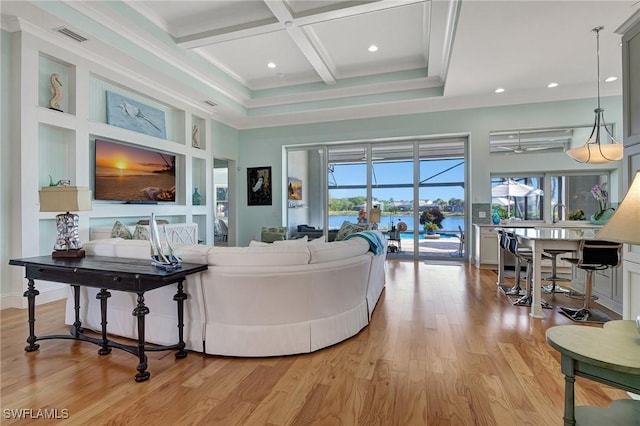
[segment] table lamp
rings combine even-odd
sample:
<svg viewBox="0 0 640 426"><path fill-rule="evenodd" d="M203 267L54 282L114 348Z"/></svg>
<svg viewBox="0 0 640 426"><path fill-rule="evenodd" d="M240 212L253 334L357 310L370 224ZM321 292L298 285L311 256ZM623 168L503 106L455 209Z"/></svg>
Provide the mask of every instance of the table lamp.
<svg viewBox="0 0 640 426"><path fill-rule="evenodd" d="M57 234L56 240L52 257L57 258L80 258L85 256L85 252L82 248L82 244L79 238L78 225L79 215L69 212L84 211L89 211L92 209L91 198L91 192L88 187L76 187L72 186L60 187L44 187L39 191L40 199L40 212L55 212L66 211L66 213L61 213L56 216Z"/></svg>
<svg viewBox="0 0 640 426"><path fill-rule="evenodd" d="M603 227L596 236L596 239L612 241L636 245L640 245L640 171L638 171L627 193L612 217ZM639 333L640 331L640 314L636 320Z"/></svg>

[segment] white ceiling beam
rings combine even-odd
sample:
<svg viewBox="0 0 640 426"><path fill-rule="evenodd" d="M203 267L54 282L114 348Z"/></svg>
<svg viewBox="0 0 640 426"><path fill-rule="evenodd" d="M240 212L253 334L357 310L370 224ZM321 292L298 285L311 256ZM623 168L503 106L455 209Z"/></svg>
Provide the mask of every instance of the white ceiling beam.
<svg viewBox="0 0 640 426"><path fill-rule="evenodd" d="M269 18L233 26L205 31L175 38L176 44L188 49L196 48L233 40L267 33L282 30L285 22L290 22L297 26L304 26L347 17L404 6L416 3L428 3L430 0L404 0L382 1L377 0L365 3L342 2L329 7L305 12L297 16L291 11L285 1L275 0L265 0L265 3L277 19Z"/></svg>
<svg viewBox="0 0 640 426"><path fill-rule="evenodd" d="M174 38L175 43L183 48L190 49L197 48L224 42L249 37L256 36L268 33L283 30L283 25L276 18L268 18L262 20L250 22L234 26L211 30L185 36Z"/></svg>
<svg viewBox="0 0 640 426"><path fill-rule="evenodd" d="M307 36L302 28L298 27L293 20L293 16L285 1L279 0L278 1L266 0L265 3L277 19L285 25L287 33L323 81L328 85L336 84L336 80L328 65L321 56L318 50Z"/></svg>
<svg viewBox="0 0 640 426"><path fill-rule="evenodd" d="M331 11L324 8L314 11L313 10L302 13L298 16L294 16L293 22L298 26L302 26L365 14L366 13L376 12L417 3L426 3L431 2L428 0L376 0L364 3L359 2L354 5L353 1L339 3L331 7Z"/></svg>

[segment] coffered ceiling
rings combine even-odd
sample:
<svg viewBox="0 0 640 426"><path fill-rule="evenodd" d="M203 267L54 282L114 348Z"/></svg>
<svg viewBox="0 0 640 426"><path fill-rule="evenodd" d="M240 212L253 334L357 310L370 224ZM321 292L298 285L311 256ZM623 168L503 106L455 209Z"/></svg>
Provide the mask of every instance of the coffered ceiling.
<svg viewBox="0 0 640 426"><path fill-rule="evenodd" d="M619 80L601 85L602 96L621 94L621 71L620 36L614 32L640 8L636 0L543 1L421 0L341 1L319 0L259 0L181 1L145 0L139 1L2 1L3 29L39 31L53 41L110 58L114 67L126 68L141 78L154 80L170 91L211 112L214 118L238 128L245 128L498 105L592 97L596 94L595 36L590 30L601 24L601 77L617 76ZM62 25L88 39L80 44L53 31ZM498 86L506 89L502 94L493 93ZM558 87L546 88L553 81ZM375 44L377 51L368 51Z"/></svg>

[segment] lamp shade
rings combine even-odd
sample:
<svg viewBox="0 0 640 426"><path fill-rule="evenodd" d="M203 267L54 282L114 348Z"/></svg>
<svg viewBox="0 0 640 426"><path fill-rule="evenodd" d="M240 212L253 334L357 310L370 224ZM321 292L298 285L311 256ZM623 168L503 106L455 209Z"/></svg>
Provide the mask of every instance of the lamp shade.
<svg viewBox="0 0 640 426"><path fill-rule="evenodd" d="M575 160L582 163L601 164L619 160L623 158L623 145L616 143L607 144L593 143L580 147L567 150L566 153Z"/></svg>
<svg viewBox="0 0 640 426"><path fill-rule="evenodd" d="M640 170L636 175L626 195L613 216L599 232L596 237L598 239L633 244L640 244Z"/></svg>
<svg viewBox="0 0 640 426"><path fill-rule="evenodd" d="M44 187L39 191L40 201L40 212L63 212L86 211L92 210L91 197L91 192L88 187L79 187L70 186L66 187Z"/></svg>

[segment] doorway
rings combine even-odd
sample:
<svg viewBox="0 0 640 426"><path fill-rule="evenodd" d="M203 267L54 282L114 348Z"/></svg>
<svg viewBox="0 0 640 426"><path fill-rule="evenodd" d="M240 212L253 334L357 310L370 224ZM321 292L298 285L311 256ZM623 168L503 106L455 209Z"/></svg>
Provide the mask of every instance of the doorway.
<svg viewBox="0 0 640 426"><path fill-rule="evenodd" d="M230 216L229 212L230 202L229 177L229 160L214 158L213 182L214 186L214 206L215 206L213 227L214 231L214 246L227 246L229 243L229 231L230 225L229 220Z"/></svg>

